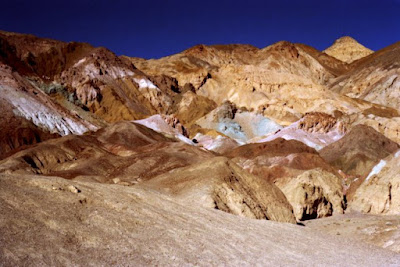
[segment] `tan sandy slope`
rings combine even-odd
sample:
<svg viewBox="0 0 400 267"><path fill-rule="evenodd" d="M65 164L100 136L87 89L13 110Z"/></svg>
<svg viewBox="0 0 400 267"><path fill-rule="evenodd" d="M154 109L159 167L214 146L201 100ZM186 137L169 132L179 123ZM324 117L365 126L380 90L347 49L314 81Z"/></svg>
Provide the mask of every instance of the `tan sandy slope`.
<svg viewBox="0 0 400 267"><path fill-rule="evenodd" d="M186 206L166 196L148 189L91 183L76 182L49 177L0 175L0 260L4 266L27 265L170 265L195 265L199 266L234 265L250 266L259 265L290 265L307 266L311 265L350 266L399 266L400 255L360 243L352 242L342 237L331 237L300 226L243 218L207 208Z"/></svg>

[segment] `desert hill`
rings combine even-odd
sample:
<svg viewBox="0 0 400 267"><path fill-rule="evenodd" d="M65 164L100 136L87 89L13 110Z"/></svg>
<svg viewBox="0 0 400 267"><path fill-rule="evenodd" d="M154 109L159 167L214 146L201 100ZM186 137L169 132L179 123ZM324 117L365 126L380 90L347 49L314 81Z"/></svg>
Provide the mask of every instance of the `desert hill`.
<svg viewBox="0 0 400 267"><path fill-rule="evenodd" d="M367 48L361 44L351 37L345 36L336 40L333 45L323 51L326 54L333 57L346 63L351 63L357 60L365 57L373 53L373 51Z"/></svg>
<svg viewBox="0 0 400 267"><path fill-rule="evenodd" d="M384 158L397 151L400 146L376 131L372 128L364 125L357 125L341 139L327 146L320 151L320 154L326 161L331 163L346 173L355 175L366 176L372 168L379 160Z"/></svg>
<svg viewBox="0 0 400 267"><path fill-rule="evenodd" d="M211 265L294 265L399 266L399 256L387 250L398 251L397 231L392 231L382 214L399 215L398 186L400 113L397 99L398 83L398 43L374 52L366 48L350 37L341 38L323 52L310 46L283 41L261 48L245 44L217 45L197 45L174 55L148 60L132 56L118 56L107 48L74 42L69 43L22 34L0 31L0 164L0 265ZM377 227L371 230L360 231L370 222ZM338 227L354 218L354 224Z"/></svg>
<svg viewBox="0 0 400 267"><path fill-rule="evenodd" d="M399 159L398 157L400 153L396 152L395 154L379 161L374 167L367 177L355 192L350 205L352 209L366 213L379 214L398 214L400 206L399 197Z"/></svg>
<svg viewBox="0 0 400 267"><path fill-rule="evenodd" d="M398 80L399 72L400 43L395 43L353 63L352 64L352 70L334 80L330 86L333 90L349 96L358 98L397 109L400 107L397 96L400 86L400 84Z"/></svg>

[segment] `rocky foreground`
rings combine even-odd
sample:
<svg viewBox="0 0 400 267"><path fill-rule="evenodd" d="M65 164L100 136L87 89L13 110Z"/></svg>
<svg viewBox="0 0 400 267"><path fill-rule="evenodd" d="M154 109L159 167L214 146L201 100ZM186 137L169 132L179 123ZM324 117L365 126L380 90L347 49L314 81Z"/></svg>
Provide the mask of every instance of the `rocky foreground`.
<svg viewBox="0 0 400 267"><path fill-rule="evenodd" d="M200 266L223 265L285 265L307 266L311 265L380 266L398 266L400 255L360 242L354 242L340 236L332 236L315 231L311 228L276 222L238 217L221 211L188 205L148 188L72 181L54 177L0 175L0 212L0 240L2 247L0 258L3 266L28 265L83 265L87 266L108 265L192 265Z"/></svg>
<svg viewBox="0 0 400 267"><path fill-rule="evenodd" d="M80 43L68 43L26 35L0 31L0 219L0 266L29 265L288 265L395 266L400 265L399 247L400 195L399 154L400 106L396 96L400 91L398 59L400 55L399 42L374 53L349 37L344 37L322 52L303 44L280 42L261 49L248 45L198 45L175 55L151 60L117 55L107 49Z"/></svg>

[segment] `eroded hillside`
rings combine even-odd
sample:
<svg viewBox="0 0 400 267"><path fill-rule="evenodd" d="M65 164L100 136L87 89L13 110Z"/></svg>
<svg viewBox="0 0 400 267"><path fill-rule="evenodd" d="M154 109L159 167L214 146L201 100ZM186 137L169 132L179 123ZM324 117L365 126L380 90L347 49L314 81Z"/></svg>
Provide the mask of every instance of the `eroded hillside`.
<svg viewBox="0 0 400 267"><path fill-rule="evenodd" d="M321 52L309 46L282 41L263 48L246 45L198 45L174 55L151 60L117 55L106 48L75 42L68 43L0 30L0 214L0 265L83 265L87 264L150 265L220 265L229 262L234 265L266 264L295 265L315 264L357 266L399 266L399 256L387 250L398 251L397 231L373 231L371 239L355 230L369 222L386 229L384 214L399 215L399 143L400 113L397 99L400 50L397 43L374 53L349 37L340 38L329 48ZM329 222L341 223L348 218L356 218L355 224L342 229L352 233L341 237Z"/></svg>

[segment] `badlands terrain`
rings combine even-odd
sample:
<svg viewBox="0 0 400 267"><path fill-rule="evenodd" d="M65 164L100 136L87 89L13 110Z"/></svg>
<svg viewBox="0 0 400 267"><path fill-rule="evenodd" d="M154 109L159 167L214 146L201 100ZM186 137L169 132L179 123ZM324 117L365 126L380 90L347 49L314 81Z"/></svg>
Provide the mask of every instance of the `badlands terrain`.
<svg viewBox="0 0 400 267"><path fill-rule="evenodd" d="M283 41L261 48L248 45L198 45L174 55L150 60L127 56L118 56L108 49L75 42L68 43L22 34L0 31L0 196L0 266L32 265L95 266L101 265L236 266L294 265L363 266L400 266L400 42L374 52L350 37L341 37L323 52L306 45Z"/></svg>

